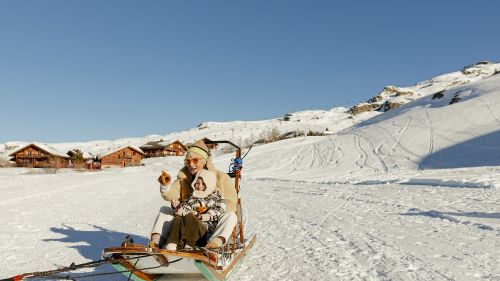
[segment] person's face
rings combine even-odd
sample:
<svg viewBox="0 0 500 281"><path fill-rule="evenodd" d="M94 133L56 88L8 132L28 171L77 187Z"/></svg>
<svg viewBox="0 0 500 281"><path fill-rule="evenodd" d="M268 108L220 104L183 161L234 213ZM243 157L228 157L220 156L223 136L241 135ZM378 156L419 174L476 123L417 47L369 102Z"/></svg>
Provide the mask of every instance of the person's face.
<svg viewBox="0 0 500 281"><path fill-rule="evenodd" d="M195 183L194 185L196 190L200 191L204 191L206 188L206 187L202 178L198 178Z"/></svg>
<svg viewBox="0 0 500 281"><path fill-rule="evenodd" d="M194 175L199 171L204 168L204 167L206 164L206 160L194 154L193 154L189 156L184 160L185 165L188 169L191 174Z"/></svg>

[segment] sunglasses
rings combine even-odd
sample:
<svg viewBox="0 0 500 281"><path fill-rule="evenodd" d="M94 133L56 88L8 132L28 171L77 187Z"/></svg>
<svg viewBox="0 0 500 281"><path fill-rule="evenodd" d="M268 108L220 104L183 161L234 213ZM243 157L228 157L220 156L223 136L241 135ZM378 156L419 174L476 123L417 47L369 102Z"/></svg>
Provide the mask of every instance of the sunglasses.
<svg viewBox="0 0 500 281"><path fill-rule="evenodd" d="M185 165L189 165L190 163L194 163L192 164L197 165L202 158L193 158L189 159L185 159L184 162Z"/></svg>

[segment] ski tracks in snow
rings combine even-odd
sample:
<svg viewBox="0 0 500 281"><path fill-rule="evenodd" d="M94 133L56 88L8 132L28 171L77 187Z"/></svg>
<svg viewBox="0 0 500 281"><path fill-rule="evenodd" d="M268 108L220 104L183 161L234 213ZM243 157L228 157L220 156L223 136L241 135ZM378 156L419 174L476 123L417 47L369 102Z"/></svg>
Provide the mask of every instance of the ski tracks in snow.
<svg viewBox="0 0 500 281"><path fill-rule="evenodd" d="M380 165L383 172L387 174L388 170L387 167L381 156L378 152L378 150L368 138L359 133L349 132L353 137L353 141L357 149L360 153L359 157L356 161L356 165L361 169L365 167L368 167L372 169L376 172L380 172L380 169L368 164L369 155L363 148L361 144L361 139L365 143L371 153L378 161Z"/></svg>
<svg viewBox="0 0 500 281"><path fill-rule="evenodd" d="M423 192L415 188L407 189L400 186L364 186L315 184L304 182L265 180L253 180L246 183L249 194L244 195L251 220L247 229L251 229L258 234L257 244L241 270L237 275L238 280L370 280L475 280L474 271L483 267L484 271L490 271L489 276L499 276L500 272L495 272L491 256L494 249L483 255L482 260L475 260L481 251L463 242L458 249L450 236L459 231L465 237L477 235L494 239L494 232L425 216L410 216L403 214L417 206L426 209L420 204L428 204L429 200L436 204L433 208L443 208L447 204L456 205L455 201L449 199L448 189L444 189L437 196L432 192ZM463 271L470 270L472 275L464 277L456 272L457 265L461 265ZM480 194L479 199L488 195ZM258 272L251 268L259 268Z"/></svg>
<svg viewBox="0 0 500 281"><path fill-rule="evenodd" d="M423 163L423 167L425 167L427 163L431 161L432 154L434 150L434 130L432 126L432 121L428 112L429 111L425 111L426 118L428 127L429 134L428 132L429 138L429 147L428 152L426 156L422 162Z"/></svg>
<svg viewBox="0 0 500 281"><path fill-rule="evenodd" d="M494 112L491 107L483 98L479 98L479 99L485 106L489 112L493 120L497 122L496 123L500 125L500 120L494 113Z"/></svg>
<svg viewBox="0 0 500 281"><path fill-rule="evenodd" d="M411 155L413 155L417 159L421 157L415 153L407 148L402 144L401 145L401 140L406 134L406 132L409 127L412 120L412 119L411 115L410 117L409 115L407 124L402 129L400 134L397 138L390 132L384 127L380 125L374 125L374 127L378 128L385 132L393 141L394 145L391 149L391 151L395 152L395 148L399 147L404 151Z"/></svg>

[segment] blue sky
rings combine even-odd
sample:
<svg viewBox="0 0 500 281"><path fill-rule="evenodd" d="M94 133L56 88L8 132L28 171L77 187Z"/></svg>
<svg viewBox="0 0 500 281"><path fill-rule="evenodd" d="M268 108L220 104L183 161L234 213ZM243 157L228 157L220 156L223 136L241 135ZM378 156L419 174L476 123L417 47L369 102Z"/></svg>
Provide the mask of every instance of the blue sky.
<svg viewBox="0 0 500 281"><path fill-rule="evenodd" d="M51 142L81 141L163 134L190 128L203 121L257 120L279 117L288 112L310 109L329 109L336 106L345 106L366 100L377 93L386 85L408 86L436 75L461 69L465 65L482 60L499 61L498 13L500 6L498 1L279 1L105 1L101 0L69 1L0 1L0 143L17 140Z"/></svg>

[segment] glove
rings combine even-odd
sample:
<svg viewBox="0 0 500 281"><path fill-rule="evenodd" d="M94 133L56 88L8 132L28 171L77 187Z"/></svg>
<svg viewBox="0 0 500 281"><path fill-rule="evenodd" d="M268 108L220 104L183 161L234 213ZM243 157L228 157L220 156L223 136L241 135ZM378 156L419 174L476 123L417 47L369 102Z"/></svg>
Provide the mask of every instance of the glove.
<svg viewBox="0 0 500 281"><path fill-rule="evenodd" d="M201 214L205 213L208 209L208 208L204 206L200 206L196 208L196 211L200 214Z"/></svg>
<svg viewBox="0 0 500 281"><path fill-rule="evenodd" d="M177 200L171 200L171 206L173 210L177 210L180 206L180 202Z"/></svg>
<svg viewBox="0 0 500 281"><path fill-rule="evenodd" d="M171 177L166 171L162 171L162 174L159 176L158 181L162 186L166 186L170 183L171 179Z"/></svg>

